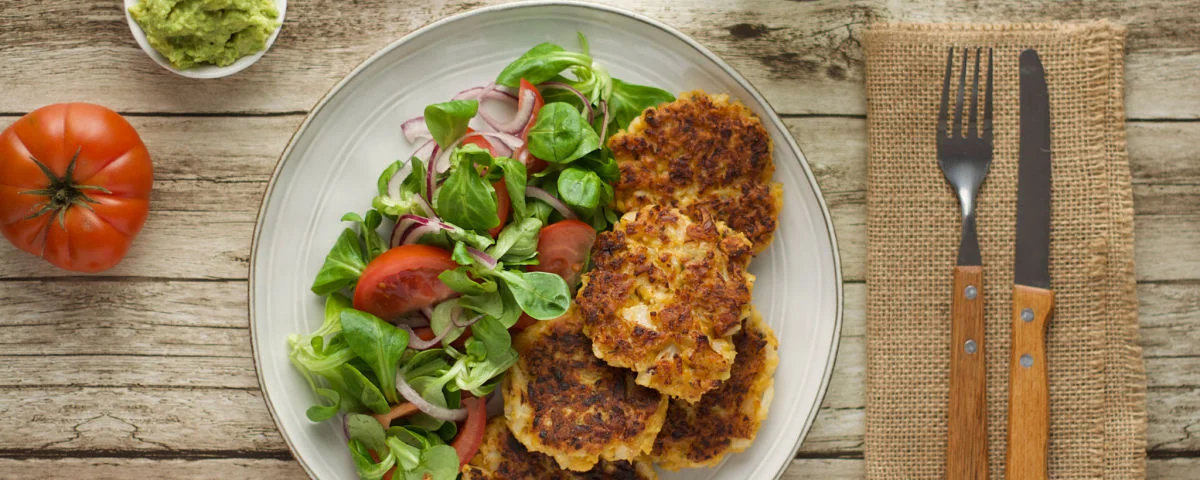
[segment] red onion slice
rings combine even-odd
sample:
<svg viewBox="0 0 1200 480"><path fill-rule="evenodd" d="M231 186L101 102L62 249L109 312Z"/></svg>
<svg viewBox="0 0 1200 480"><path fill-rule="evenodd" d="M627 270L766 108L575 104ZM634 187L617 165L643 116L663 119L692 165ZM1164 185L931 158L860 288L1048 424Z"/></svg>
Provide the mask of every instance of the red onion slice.
<svg viewBox="0 0 1200 480"><path fill-rule="evenodd" d="M406 121L401 124L401 129L408 141L412 143L425 139L432 139L432 134L428 129L424 116L419 116Z"/></svg>
<svg viewBox="0 0 1200 480"><path fill-rule="evenodd" d="M425 142L414 151L411 156L419 158L428 165L430 160L437 151L437 143L431 139Z"/></svg>
<svg viewBox="0 0 1200 480"><path fill-rule="evenodd" d="M607 104L607 102L601 101L600 106L602 110L603 116L603 121L599 137L602 144L606 143L607 137L606 137L608 125L610 119L609 114L609 110Z"/></svg>
<svg viewBox="0 0 1200 480"><path fill-rule="evenodd" d="M573 220L577 218L573 211L567 205L544 190L533 186L526 186L526 196L545 202L561 214L566 219Z"/></svg>
<svg viewBox="0 0 1200 480"><path fill-rule="evenodd" d="M419 338L411 326L401 324L397 326L409 333L409 340L408 347L418 350L426 350L440 343L449 333L451 331L455 329L455 325L449 325L440 333L430 340L426 341Z"/></svg>
<svg viewBox="0 0 1200 480"><path fill-rule="evenodd" d="M493 82L486 85L473 87L462 91L455 95L451 100L487 99L496 100L511 101L515 103L517 99L516 95L512 94L504 87Z"/></svg>
<svg viewBox="0 0 1200 480"><path fill-rule="evenodd" d="M407 245L416 243L424 236L428 234L435 233L442 230L438 225L416 225L410 230L409 230L401 237L399 245Z"/></svg>
<svg viewBox="0 0 1200 480"><path fill-rule="evenodd" d="M402 370L397 373L396 379L397 391L408 401L412 403L424 413L440 420L445 421L460 421L466 418L468 413L466 408L450 409L433 404L422 397L407 381L404 377L405 372Z"/></svg>
<svg viewBox="0 0 1200 480"><path fill-rule="evenodd" d="M473 247L467 247L466 250L475 260L486 265L490 269L494 269L498 262L495 258Z"/></svg>

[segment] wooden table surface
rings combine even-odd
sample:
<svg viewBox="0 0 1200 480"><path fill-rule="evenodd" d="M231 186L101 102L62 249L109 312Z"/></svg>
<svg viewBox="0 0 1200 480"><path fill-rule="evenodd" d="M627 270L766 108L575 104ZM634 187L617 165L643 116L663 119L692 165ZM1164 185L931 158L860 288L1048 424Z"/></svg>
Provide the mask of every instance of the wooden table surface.
<svg viewBox="0 0 1200 480"><path fill-rule="evenodd" d="M227 79L195 81L172 75L151 62L132 39L118 0L0 1L0 128L41 105L66 101L93 101L124 113L140 133L155 159L156 174L150 219L123 264L98 276L63 272L0 241L0 478L140 478L297 478L303 476L266 411L252 363L247 313L247 280L251 235L262 193L282 149L314 103L347 72L378 49L429 21L494 2L362 0L291 1L283 30L273 49L252 68ZM859 478L863 476L866 132L861 34L868 21L887 20L1004 22L1108 18L1128 26L1127 123L1136 211L1136 255L1142 341L1149 380L1148 464L1151 478L1195 478L1200 465L1200 154L1200 10L1194 1L996 2L889 1L621 0L616 4L661 20L698 39L749 78L783 117L809 159L832 213L840 244L845 282L845 318L834 376L818 418L786 478Z"/></svg>

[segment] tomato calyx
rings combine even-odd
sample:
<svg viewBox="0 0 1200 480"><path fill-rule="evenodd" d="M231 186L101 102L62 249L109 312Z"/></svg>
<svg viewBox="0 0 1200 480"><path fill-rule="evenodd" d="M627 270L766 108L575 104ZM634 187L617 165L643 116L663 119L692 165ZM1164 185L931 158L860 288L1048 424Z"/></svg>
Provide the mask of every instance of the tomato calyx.
<svg viewBox="0 0 1200 480"><path fill-rule="evenodd" d="M90 203L100 203L87 195L85 191L95 191L107 194L112 192L101 186L75 184L74 173L75 165L82 148L76 150L68 165L66 171L62 177L57 176L51 169L31 155L30 159L47 177L49 183L45 188L18 192L24 194L48 197L49 200L41 204L35 211L25 218L26 220L35 218L52 212L56 215L60 226L64 226L66 211L74 205L92 210Z"/></svg>

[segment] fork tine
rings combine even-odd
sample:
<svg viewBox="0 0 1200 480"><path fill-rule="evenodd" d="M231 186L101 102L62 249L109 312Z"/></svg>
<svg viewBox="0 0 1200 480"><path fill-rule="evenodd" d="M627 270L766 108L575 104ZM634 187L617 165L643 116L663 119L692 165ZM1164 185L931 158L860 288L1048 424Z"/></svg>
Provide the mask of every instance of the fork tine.
<svg viewBox="0 0 1200 480"><path fill-rule="evenodd" d="M981 49L977 47L976 52L970 105L968 118L967 138L977 138L977 120L979 93L980 63ZM967 65L964 62L964 71Z"/></svg>
<svg viewBox="0 0 1200 480"><path fill-rule="evenodd" d="M944 76L944 80L939 113L937 130L939 139L946 137L949 92L950 82L952 71L954 51L952 46L948 52L947 63Z"/></svg>
<svg viewBox="0 0 1200 480"><path fill-rule="evenodd" d="M961 137L962 131L963 112L964 104L964 91L967 67L968 50L964 48L964 59L960 74L960 79L958 85L956 101L955 114L952 126L952 137L956 138Z"/></svg>
<svg viewBox="0 0 1200 480"><path fill-rule="evenodd" d="M990 142L992 139L992 109L993 87L992 52L992 48L989 48L988 54L988 59L986 87L984 110L983 117L982 138Z"/></svg>

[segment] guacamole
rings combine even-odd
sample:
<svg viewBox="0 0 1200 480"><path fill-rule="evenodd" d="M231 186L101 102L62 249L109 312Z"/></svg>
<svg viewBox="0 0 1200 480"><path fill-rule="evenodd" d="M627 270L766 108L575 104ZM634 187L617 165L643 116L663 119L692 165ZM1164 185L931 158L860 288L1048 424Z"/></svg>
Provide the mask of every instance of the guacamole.
<svg viewBox="0 0 1200 480"><path fill-rule="evenodd" d="M128 9L130 14L144 32L150 45L177 68L186 69L201 64L224 66L230 65L239 58L259 52L266 48L267 40L279 25L279 13L273 0L143 0Z"/></svg>

